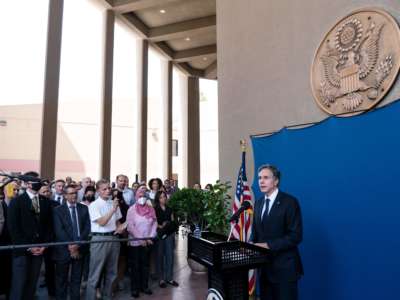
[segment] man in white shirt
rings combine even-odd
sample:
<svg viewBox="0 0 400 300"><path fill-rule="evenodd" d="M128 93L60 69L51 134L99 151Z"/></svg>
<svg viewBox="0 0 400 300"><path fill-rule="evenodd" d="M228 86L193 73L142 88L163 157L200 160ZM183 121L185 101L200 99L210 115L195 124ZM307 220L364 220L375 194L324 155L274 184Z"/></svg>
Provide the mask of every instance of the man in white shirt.
<svg viewBox="0 0 400 300"><path fill-rule="evenodd" d="M127 176L122 174L121 174L116 177L116 188L123 193L123 197L126 204L129 206L133 205L135 201L134 194L132 190L128 187L129 185L129 180Z"/></svg>
<svg viewBox="0 0 400 300"><path fill-rule="evenodd" d="M108 180L102 179L97 182L96 187L99 196L89 207L89 212L91 223L92 241L100 241L104 240L117 239L116 234L121 233L120 223L119 220L122 216L117 200L113 201L110 197L111 193L111 188ZM111 299L112 295L112 284L117 276L117 266L119 254L120 242L112 242L104 243L92 243L90 247L90 257L89 272L86 296L87 300L96 300L96 287L103 272L104 280L103 299Z"/></svg>

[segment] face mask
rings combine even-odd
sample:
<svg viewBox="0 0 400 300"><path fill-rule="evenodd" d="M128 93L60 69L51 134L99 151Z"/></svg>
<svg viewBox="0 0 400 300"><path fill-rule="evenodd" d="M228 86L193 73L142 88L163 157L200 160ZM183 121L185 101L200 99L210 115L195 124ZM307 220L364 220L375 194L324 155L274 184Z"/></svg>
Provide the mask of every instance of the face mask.
<svg viewBox="0 0 400 300"><path fill-rule="evenodd" d="M90 202L93 202L95 199L94 195L90 195L92 196L86 196L85 199Z"/></svg>
<svg viewBox="0 0 400 300"><path fill-rule="evenodd" d="M20 195L24 194L26 190L24 187L21 187L18 193Z"/></svg>
<svg viewBox="0 0 400 300"><path fill-rule="evenodd" d="M145 204L147 200L145 197L140 197L137 201L139 205L145 205Z"/></svg>
<svg viewBox="0 0 400 300"><path fill-rule="evenodd" d="M32 188L32 190L37 191L35 192L39 191L42 186L42 183L40 182L35 182L31 184Z"/></svg>

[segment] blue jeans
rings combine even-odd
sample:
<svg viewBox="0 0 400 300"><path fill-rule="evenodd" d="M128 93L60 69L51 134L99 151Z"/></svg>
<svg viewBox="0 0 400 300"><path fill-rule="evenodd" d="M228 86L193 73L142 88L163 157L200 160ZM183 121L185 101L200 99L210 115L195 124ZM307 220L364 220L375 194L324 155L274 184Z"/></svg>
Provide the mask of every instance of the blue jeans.
<svg viewBox="0 0 400 300"><path fill-rule="evenodd" d="M174 254L174 250L175 234L170 234L167 238L163 240L159 240L157 244L157 272L159 276L160 280L169 281L173 280L173 274Z"/></svg>

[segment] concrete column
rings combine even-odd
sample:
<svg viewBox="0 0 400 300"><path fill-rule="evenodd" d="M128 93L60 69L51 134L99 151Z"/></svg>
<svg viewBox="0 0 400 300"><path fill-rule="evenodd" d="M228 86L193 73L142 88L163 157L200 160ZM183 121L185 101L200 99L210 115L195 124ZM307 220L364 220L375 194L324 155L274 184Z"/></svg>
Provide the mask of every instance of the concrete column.
<svg viewBox="0 0 400 300"><path fill-rule="evenodd" d="M142 63L142 92L140 104L140 128L139 132L140 154L140 172L139 176L141 181L146 181L147 177L147 135L148 97L148 55L149 45L147 40L143 40Z"/></svg>
<svg viewBox="0 0 400 300"><path fill-rule="evenodd" d="M200 181L200 128L199 105L199 77L189 77L188 80L188 136L187 159L188 181L188 187L192 187L194 183Z"/></svg>
<svg viewBox="0 0 400 300"><path fill-rule="evenodd" d="M166 133L166 141L167 147L166 147L167 169L166 171L168 179L172 177L172 126L173 118L172 114L173 108L173 65L172 61L168 61L168 81L167 92L168 96L167 103L166 111L167 109L166 128L167 128Z"/></svg>
<svg viewBox="0 0 400 300"><path fill-rule="evenodd" d="M104 64L102 109L101 128L101 139L100 162L101 166L100 171L101 178L110 179L111 157L111 145L112 123L112 105L113 83L113 60L115 15L112 10L107 10L106 15L105 42L104 47Z"/></svg>
<svg viewBox="0 0 400 300"><path fill-rule="evenodd" d="M59 88L60 66L62 31L63 8L64 0L53 0L49 2L48 25L45 72L44 85L44 91L41 140L40 165L40 175L44 178L54 179L55 173L56 150L57 132L57 124L58 102Z"/></svg>

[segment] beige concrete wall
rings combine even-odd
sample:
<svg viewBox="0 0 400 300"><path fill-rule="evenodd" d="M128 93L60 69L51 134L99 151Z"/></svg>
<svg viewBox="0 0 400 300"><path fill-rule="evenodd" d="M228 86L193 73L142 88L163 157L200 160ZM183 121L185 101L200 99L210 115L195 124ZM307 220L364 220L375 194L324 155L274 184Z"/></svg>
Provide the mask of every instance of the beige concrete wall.
<svg viewBox="0 0 400 300"><path fill-rule="evenodd" d="M400 22L400 0L352 0L267 0L217 0L218 81L219 85L219 124L220 176L222 180L235 180L240 162L240 151L239 140L245 137L249 143L249 135L273 131L287 125L318 121L328 116L317 107L312 95L309 81L311 65L315 51L324 36L337 21L352 11L364 7L380 7L386 10ZM381 104L386 104L400 97L400 85L398 79L396 84ZM250 148L248 155L248 172L249 180L253 179L253 155Z"/></svg>

